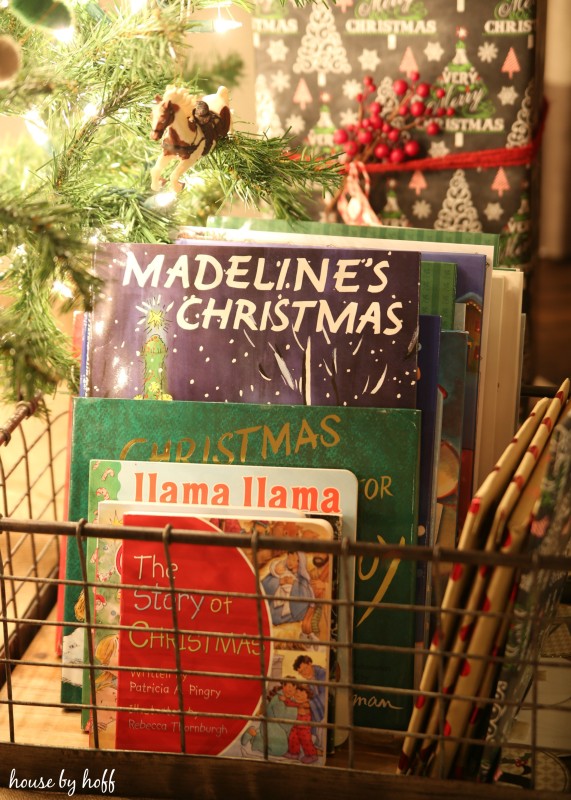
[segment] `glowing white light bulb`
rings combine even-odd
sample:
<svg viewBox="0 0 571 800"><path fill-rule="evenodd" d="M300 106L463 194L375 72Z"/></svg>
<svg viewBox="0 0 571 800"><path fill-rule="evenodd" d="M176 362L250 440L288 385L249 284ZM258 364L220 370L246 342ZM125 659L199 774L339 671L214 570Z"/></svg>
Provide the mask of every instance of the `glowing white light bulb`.
<svg viewBox="0 0 571 800"><path fill-rule="evenodd" d="M231 0L223 0L217 4L217 16L213 22L213 28L216 33L223 34L227 32L241 27L241 23L237 21L233 18L229 8L232 4ZM226 16L222 16L222 8L227 8Z"/></svg>
<svg viewBox="0 0 571 800"><path fill-rule="evenodd" d="M37 110L33 108L26 112L23 116L26 128L36 143L40 145L46 144L49 140L49 133L46 125Z"/></svg>
<svg viewBox="0 0 571 800"><path fill-rule="evenodd" d="M165 208L175 201L176 197L176 192L162 192L155 195L154 200L157 207Z"/></svg>
<svg viewBox="0 0 571 800"><path fill-rule="evenodd" d="M186 183L187 187L191 188L193 187L199 189L203 189L206 185L206 180L201 175L197 174L192 174L186 179Z"/></svg>
<svg viewBox="0 0 571 800"><path fill-rule="evenodd" d="M71 44L74 38L75 30L73 26L68 26L70 27L55 29L53 32L54 37L63 44Z"/></svg>
<svg viewBox="0 0 571 800"><path fill-rule="evenodd" d="M73 293L69 286L59 280L55 280L52 286L52 291L57 294L63 297L69 298L73 298Z"/></svg>
<svg viewBox="0 0 571 800"><path fill-rule="evenodd" d="M99 113L99 107L93 103L89 102L85 107L83 112L83 116L84 120L95 118Z"/></svg>

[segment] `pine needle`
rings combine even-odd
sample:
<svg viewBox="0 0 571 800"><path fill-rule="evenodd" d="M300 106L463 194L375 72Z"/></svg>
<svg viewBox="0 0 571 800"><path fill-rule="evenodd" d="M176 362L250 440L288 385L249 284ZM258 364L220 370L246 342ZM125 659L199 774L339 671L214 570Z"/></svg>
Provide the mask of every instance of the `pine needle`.
<svg viewBox="0 0 571 800"><path fill-rule="evenodd" d="M99 285L91 270L92 241L169 242L180 224L204 224L208 215L217 213L224 204L239 200L252 209L270 209L278 218L307 219L307 202L317 193L334 192L340 184L339 168L292 149L289 136L272 138L236 132L224 139L185 176L187 187L170 208L159 208L151 191L149 171L160 151L148 136L153 99L169 84L182 82L194 94L208 93L221 83L232 87L241 80L244 64L236 54L208 66L208 76L192 66L191 34L198 24L191 16L181 13L181 0L155 0L136 15L116 9L104 12L95 1L74 5L75 36L71 44L63 44L39 27L26 27L8 10L0 13L0 32L19 40L24 51L23 67L11 86L0 88L0 115L27 116L39 142L5 143L0 165L0 292L8 305L0 317L0 390L6 399L29 399L39 392L50 392L63 380L75 385L78 370L69 339L58 329L56 319L62 302L53 294L54 283L65 285L68 297L63 307L89 308ZM213 6L210 0L198 0L192 4L193 12ZM252 11L251 3L241 0L238 5Z"/></svg>

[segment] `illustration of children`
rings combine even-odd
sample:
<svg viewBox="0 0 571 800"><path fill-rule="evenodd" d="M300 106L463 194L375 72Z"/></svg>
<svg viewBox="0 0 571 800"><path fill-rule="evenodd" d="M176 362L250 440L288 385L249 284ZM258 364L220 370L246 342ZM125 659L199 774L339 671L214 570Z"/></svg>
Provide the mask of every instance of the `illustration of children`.
<svg viewBox="0 0 571 800"><path fill-rule="evenodd" d="M307 684L296 684L293 700L289 700L288 704L297 707L296 721L291 728L288 739L288 751L283 754L285 758L297 760L305 764L310 764L318 761L318 752L313 740L310 725L300 723L309 723L312 718L310 706L310 701L313 695L312 689Z"/></svg>
<svg viewBox="0 0 571 800"><path fill-rule="evenodd" d="M285 677L281 683L270 692L266 708L267 723L265 727L261 722L258 727L252 725L242 734L241 741L244 756L249 754L247 745L251 745L252 754L264 754L264 726L267 730L269 756L282 756L288 751L288 739L292 724L284 720L294 721L297 716L297 708L293 699L296 687L295 678ZM271 722L272 718L281 721Z"/></svg>
<svg viewBox="0 0 571 800"><path fill-rule="evenodd" d="M325 682L327 678L326 670L322 666L315 664L310 656L304 655L300 655L295 660L293 666L295 671L304 679L310 681L318 681L323 683L311 684L312 694L310 700L311 719L316 722L322 722L325 712L327 687ZM324 728L314 727L311 730L317 746L320 747L324 732Z"/></svg>

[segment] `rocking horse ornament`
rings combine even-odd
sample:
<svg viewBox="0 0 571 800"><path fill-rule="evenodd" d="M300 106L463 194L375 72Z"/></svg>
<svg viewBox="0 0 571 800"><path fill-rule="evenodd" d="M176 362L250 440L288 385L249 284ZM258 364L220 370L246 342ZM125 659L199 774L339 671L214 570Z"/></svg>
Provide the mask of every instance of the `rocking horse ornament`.
<svg viewBox="0 0 571 800"><path fill-rule="evenodd" d="M183 187L180 177L202 157L212 151L217 141L226 135L231 129L231 114L229 106L229 93L226 87L220 86L216 93L202 97L191 95L187 89L169 85L163 95L155 98L157 105L153 110L151 140L162 141L163 150L151 171L151 187L154 192L160 190L167 181L160 176L174 157L180 161L173 170L170 177L170 188L178 194Z"/></svg>

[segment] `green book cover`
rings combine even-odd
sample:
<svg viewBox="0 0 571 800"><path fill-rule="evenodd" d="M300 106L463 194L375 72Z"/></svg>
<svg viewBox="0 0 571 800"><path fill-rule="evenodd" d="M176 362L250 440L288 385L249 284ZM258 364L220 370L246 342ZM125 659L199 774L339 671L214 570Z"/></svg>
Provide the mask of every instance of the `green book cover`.
<svg viewBox="0 0 571 800"><path fill-rule="evenodd" d="M434 315L442 317L441 330L448 330L453 329L456 297L456 264L452 262L423 260L421 261L420 274L420 313L426 315Z"/></svg>
<svg viewBox="0 0 571 800"><path fill-rule="evenodd" d="M215 229L252 230L263 232L279 232L334 237L338 236L355 237L383 240L390 246L390 242L406 241L422 243L420 250L436 252L446 250L473 253L478 252L485 253L492 267L497 267L499 260L500 238L498 234L416 228L411 227L401 228L382 226L363 226L340 223L324 223L312 221L291 221L271 219L245 218L228 216L212 216L207 219L207 228L211 229L213 238ZM194 237L196 229L188 228L190 237ZM187 235L183 228L179 235L182 239Z"/></svg>
<svg viewBox="0 0 571 800"><path fill-rule="evenodd" d="M69 519L85 518L88 513L87 477L90 459L192 462L224 466L232 463L272 467L313 467L351 470L357 477L359 488L356 528L358 540L407 545L416 544L417 522L420 412L413 409L394 409L173 401L169 402L116 399L76 398L74 405ZM397 691L413 688L414 612L398 609L399 605L414 603L416 566L411 560L359 559L355 566L355 600L374 604L356 608L354 615L354 683L384 688L359 688L353 697L354 719L356 725L405 730L410 712L410 697ZM72 643L76 634L78 591L69 590L66 596L66 641ZM68 579L81 573L77 549L72 541L68 550ZM64 702L79 702L82 688L64 680L62 694ZM373 644L394 648L411 648L410 653L363 650L358 644ZM397 610L382 607L384 603L397 605Z"/></svg>

